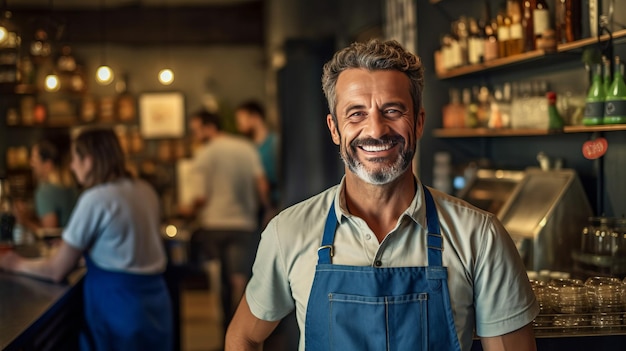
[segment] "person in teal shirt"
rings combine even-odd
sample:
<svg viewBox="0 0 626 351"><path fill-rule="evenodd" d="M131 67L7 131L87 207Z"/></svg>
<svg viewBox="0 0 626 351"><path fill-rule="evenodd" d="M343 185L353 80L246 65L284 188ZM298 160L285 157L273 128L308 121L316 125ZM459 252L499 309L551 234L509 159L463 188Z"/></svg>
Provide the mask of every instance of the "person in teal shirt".
<svg viewBox="0 0 626 351"><path fill-rule="evenodd" d="M243 103L238 106L235 111L237 130L242 134L250 138L255 144L260 154L262 164L267 178L270 185L270 194L272 205L278 208L280 202L278 157L279 145L279 138L277 134L268 127L263 106L255 101L251 100Z"/></svg>
<svg viewBox="0 0 626 351"><path fill-rule="evenodd" d="M44 138L31 147L30 165L37 184L34 193L34 211L23 201L14 201L14 213L16 217L16 221L30 231L35 232L43 228L62 228L67 224L77 199L79 193L68 167L69 155L69 138L59 137L55 138Z"/></svg>

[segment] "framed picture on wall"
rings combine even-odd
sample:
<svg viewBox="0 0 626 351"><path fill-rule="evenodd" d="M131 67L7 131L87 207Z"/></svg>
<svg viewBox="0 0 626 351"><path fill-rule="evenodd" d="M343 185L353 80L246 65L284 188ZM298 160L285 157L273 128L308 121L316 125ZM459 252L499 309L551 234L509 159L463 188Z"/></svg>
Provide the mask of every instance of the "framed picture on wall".
<svg viewBox="0 0 626 351"><path fill-rule="evenodd" d="M185 120L184 95L180 92L154 92L152 93L142 93L139 97L140 132L143 138L176 138L183 137L185 132Z"/></svg>

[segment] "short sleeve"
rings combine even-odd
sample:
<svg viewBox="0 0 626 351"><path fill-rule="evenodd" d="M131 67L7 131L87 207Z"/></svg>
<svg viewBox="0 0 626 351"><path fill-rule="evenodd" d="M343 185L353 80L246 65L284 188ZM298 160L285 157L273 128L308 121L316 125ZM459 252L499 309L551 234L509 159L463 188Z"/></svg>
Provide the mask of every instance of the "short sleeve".
<svg viewBox="0 0 626 351"><path fill-rule="evenodd" d="M268 225L266 229L262 234L253 268L253 274L246 289L246 299L253 315L262 320L271 321L276 321L281 319L291 312L294 308L294 302L291 296L291 291L284 263L282 257L276 229L277 225L278 217L275 217Z"/></svg>
<svg viewBox="0 0 626 351"><path fill-rule="evenodd" d="M35 196L35 209L38 217L42 217L51 213L56 213L55 204L55 197L54 188L48 185L44 184L37 189Z"/></svg>
<svg viewBox="0 0 626 351"><path fill-rule="evenodd" d="M250 145L251 149L252 152L250 153L251 161L251 166L253 170L253 174L258 177L259 176L265 176L266 174L262 164L261 157L259 152L254 146Z"/></svg>
<svg viewBox="0 0 626 351"><path fill-rule="evenodd" d="M82 250L86 250L91 246L102 227L102 223L106 220L106 213L103 205L98 202L97 195L93 190L84 193L79 199L67 225L63 231L62 237L65 242L75 248Z"/></svg>
<svg viewBox="0 0 626 351"><path fill-rule="evenodd" d="M487 222L482 241L483 245L477 258L474 283L474 293L476 317L476 333L482 337L490 337L503 335L521 328L531 322L539 312L539 308L528 279L524 265L514 244L508 233L497 219L493 219Z"/></svg>

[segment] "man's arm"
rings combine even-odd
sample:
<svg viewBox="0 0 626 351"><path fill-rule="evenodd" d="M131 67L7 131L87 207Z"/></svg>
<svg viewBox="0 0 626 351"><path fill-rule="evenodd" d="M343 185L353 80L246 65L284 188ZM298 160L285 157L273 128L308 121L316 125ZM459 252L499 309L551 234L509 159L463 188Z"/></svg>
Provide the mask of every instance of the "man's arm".
<svg viewBox="0 0 626 351"><path fill-rule="evenodd" d="M267 224L277 213L277 209L272 206L270 198L270 188L269 183L265 175L260 175L256 177L256 186L259 197L260 203L264 210L264 215L260 224L263 229Z"/></svg>
<svg viewBox="0 0 626 351"><path fill-rule="evenodd" d="M511 350L520 351L536 351L536 345L532 323L530 323L525 326L515 331L501 336L491 337L482 337L481 340L482 346L484 351L507 351Z"/></svg>
<svg viewBox="0 0 626 351"><path fill-rule="evenodd" d="M261 350L263 343L276 327L280 321L265 321L257 318L251 312L245 296L244 295L227 330L225 345L225 351L248 351Z"/></svg>

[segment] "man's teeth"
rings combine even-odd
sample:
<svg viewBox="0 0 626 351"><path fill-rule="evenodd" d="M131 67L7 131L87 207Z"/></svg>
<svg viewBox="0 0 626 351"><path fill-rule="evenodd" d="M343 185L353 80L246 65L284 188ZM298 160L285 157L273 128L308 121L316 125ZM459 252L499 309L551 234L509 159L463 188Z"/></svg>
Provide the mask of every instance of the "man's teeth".
<svg viewBox="0 0 626 351"><path fill-rule="evenodd" d="M375 145L377 146L371 145L365 145L361 146L362 149L368 152L378 152L387 150L391 148L392 146L391 144L387 144L385 145Z"/></svg>

